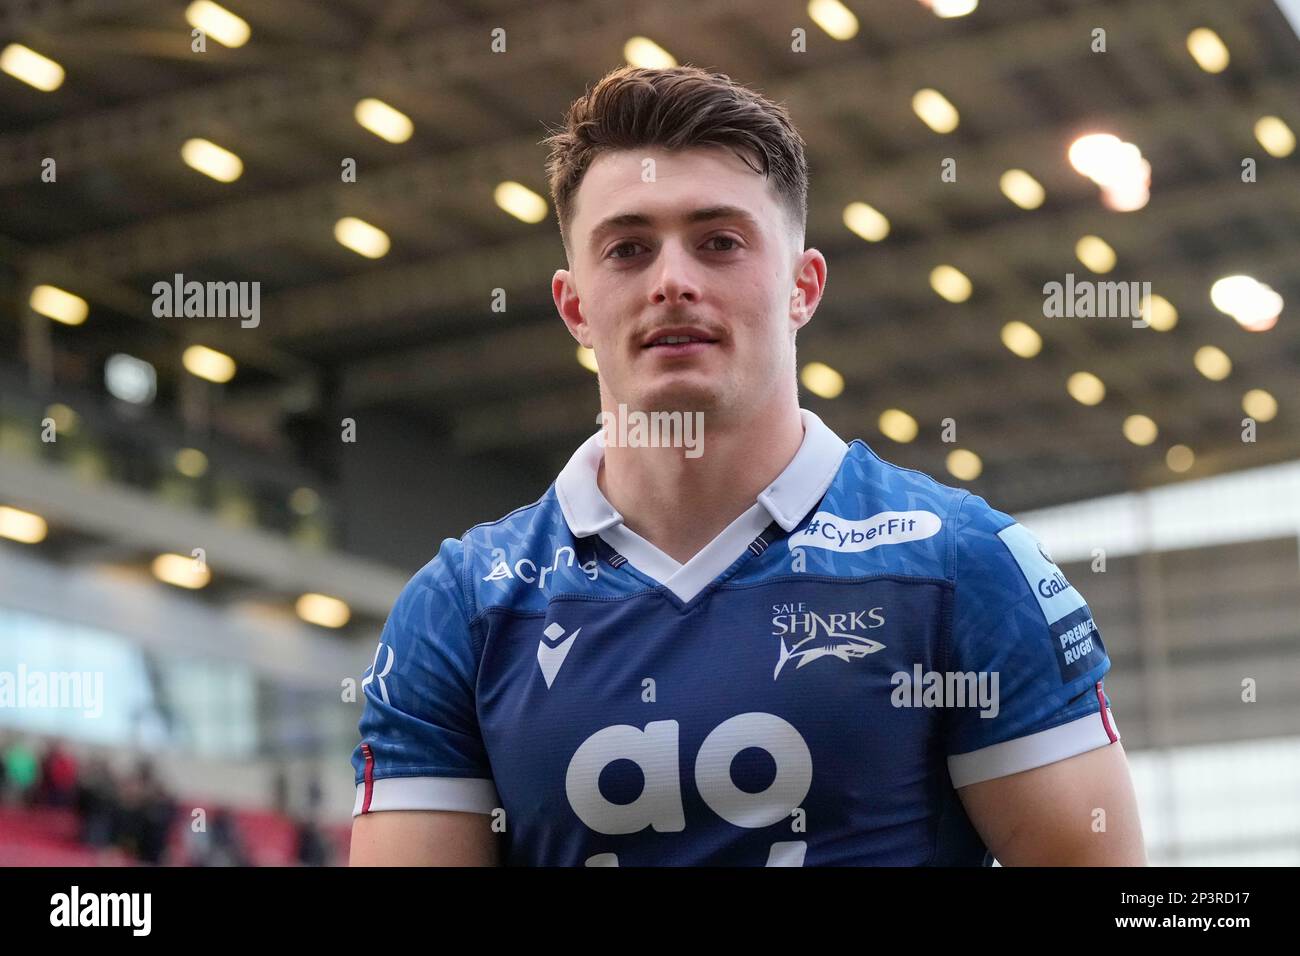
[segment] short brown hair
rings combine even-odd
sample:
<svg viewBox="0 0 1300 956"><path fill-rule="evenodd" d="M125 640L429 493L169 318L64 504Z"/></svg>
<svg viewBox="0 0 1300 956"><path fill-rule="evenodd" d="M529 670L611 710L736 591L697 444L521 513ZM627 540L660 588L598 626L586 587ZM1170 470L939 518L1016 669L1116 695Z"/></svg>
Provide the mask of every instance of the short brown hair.
<svg viewBox="0 0 1300 956"><path fill-rule="evenodd" d="M569 107L562 127L543 140L550 150L546 166L550 190L562 238L572 261L570 230L578 188L591 163L603 152L656 146L671 150L713 146L729 148L755 171L774 181L776 192L792 223L802 235L806 226L808 173L803 141L784 107L724 75L690 66L656 69L625 66L610 72Z"/></svg>

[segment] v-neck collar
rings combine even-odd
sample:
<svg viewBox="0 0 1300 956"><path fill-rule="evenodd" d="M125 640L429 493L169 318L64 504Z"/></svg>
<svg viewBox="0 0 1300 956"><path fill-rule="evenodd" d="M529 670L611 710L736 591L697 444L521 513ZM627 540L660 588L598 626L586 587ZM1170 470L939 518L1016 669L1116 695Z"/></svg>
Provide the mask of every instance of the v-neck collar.
<svg viewBox="0 0 1300 956"><path fill-rule="evenodd" d="M597 535L645 575L667 588L686 604L731 565L774 520L786 533L792 531L825 494L839 468L849 446L811 411L800 409L805 436L797 453L775 481L757 496L758 500L683 565L626 526L620 513L605 499L596 479L604 453L598 432L581 445L556 479L556 494L564 517L575 538Z"/></svg>

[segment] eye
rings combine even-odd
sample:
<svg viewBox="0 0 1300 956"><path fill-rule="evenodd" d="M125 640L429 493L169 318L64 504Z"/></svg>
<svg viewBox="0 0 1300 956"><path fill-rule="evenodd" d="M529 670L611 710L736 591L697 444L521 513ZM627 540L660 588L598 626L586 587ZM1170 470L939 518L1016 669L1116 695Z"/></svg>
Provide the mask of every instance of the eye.
<svg viewBox="0 0 1300 956"><path fill-rule="evenodd" d="M612 248L607 258L628 258L631 256L623 255L617 255L618 251L630 247L635 247L641 244L631 241L625 241Z"/></svg>
<svg viewBox="0 0 1300 956"><path fill-rule="evenodd" d="M725 235L718 235L720 236L711 237L707 242L711 243L716 242L722 242L731 243L731 247L722 249L715 249L712 251L717 251L721 252L730 251L735 248L738 248L738 241L733 237Z"/></svg>

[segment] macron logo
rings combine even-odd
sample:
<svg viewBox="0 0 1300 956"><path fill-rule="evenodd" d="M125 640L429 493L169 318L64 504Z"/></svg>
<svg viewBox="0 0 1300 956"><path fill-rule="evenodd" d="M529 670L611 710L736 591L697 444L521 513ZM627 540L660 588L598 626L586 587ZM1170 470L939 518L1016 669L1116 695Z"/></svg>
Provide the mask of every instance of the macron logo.
<svg viewBox="0 0 1300 956"><path fill-rule="evenodd" d="M548 689L552 686L554 680L581 629L580 627L566 637L564 628L557 623L552 622L543 633L545 638L538 644L537 659Z"/></svg>
<svg viewBox="0 0 1300 956"><path fill-rule="evenodd" d="M819 510L804 530L787 539L790 549L810 547L840 552L864 552L881 545L894 544L925 539L936 535L943 524L936 514L926 511L882 512L864 519L848 519Z"/></svg>

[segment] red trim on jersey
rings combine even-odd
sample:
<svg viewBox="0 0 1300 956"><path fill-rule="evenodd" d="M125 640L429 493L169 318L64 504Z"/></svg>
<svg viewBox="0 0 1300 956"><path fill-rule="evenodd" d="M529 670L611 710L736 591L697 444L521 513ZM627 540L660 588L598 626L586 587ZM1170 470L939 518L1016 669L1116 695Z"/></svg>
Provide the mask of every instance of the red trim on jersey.
<svg viewBox="0 0 1300 956"><path fill-rule="evenodd" d="M374 758L369 744L363 743L362 748L365 762L364 773L364 796L361 810L362 814L368 813L372 802L374 779Z"/></svg>
<svg viewBox="0 0 1300 956"><path fill-rule="evenodd" d="M1115 742L1119 739L1110 722L1108 714L1101 681L1095 685L1099 702L1101 719L1111 743Z"/></svg>

